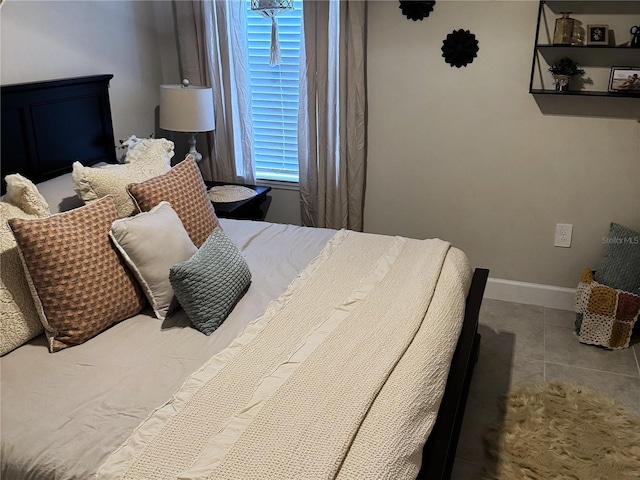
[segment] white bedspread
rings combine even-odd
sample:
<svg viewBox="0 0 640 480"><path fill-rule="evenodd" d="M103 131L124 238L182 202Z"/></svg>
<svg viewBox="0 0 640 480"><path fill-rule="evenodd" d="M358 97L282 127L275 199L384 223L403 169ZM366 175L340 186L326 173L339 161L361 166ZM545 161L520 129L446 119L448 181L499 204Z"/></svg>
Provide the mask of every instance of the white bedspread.
<svg viewBox="0 0 640 480"><path fill-rule="evenodd" d="M324 247L335 231L256 222L221 220L224 230L240 248L252 271L253 284L229 317L215 333L208 337L191 328L185 318L173 324L163 323L151 316L141 314L118 324L84 344L52 354L48 353L44 339L39 338L0 358L1 464L0 477L10 479L91 479L109 457L154 410L166 403L190 375L215 355L223 351L248 323L261 315L269 302L283 294L294 279ZM435 289L432 305L414 339L387 379L363 421L336 478L382 478L376 465L385 462L388 479L415 475L423 442L437 415L439 402L414 402L404 411L392 407L415 395L438 398L445 386L452 344L430 333L432 323L450 319L443 331L455 343L459 330L470 278L470 269L465 254L451 247L442 268L442 276ZM420 364L425 361L434 365L434 370L427 374ZM394 459L388 455L390 448L399 454Z"/></svg>
<svg viewBox="0 0 640 480"><path fill-rule="evenodd" d="M261 315L269 302L281 295L296 276L322 249L335 232L331 230L306 228L260 222L237 221L221 219L224 230L240 248L252 271L253 281L249 290L219 329L208 337L190 327L185 318L175 324L164 323L149 315L139 315L118 324L82 345L49 354L43 336L0 358L1 460L0 478L13 480L28 479L56 479L85 480L91 478L108 457L154 409L165 403L187 378L215 354L221 351L243 330L247 323Z"/></svg>
<svg viewBox="0 0 640 480"><path fill-rule="evenodd" d="M435 419L462 320L469 270L465 257L455 250L448 259L449 244L438 240L416 240L340 231L279 300L271 303L263 317L249 325L243 334L190 378L166 405L154 412L110 458L100 471L99 479L171 479L198 480L212 479L415 478L422 444ZM384 455L364 455L379 442L388 447ZM395 420L395 425L380 425L380 414ZM388 392L387 382L406 396L398 401L397 392Z"/></svg>

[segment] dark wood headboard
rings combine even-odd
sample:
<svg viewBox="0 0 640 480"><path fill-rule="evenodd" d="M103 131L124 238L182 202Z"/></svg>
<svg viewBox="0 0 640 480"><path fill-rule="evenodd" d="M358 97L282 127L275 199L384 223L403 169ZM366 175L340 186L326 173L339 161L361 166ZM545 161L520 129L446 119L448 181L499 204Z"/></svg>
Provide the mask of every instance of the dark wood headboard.
<svg viewBox="0 0 640 480"><path fill-rule="evenodd" d="M0 86L2 112L1 121L1 153L2 195L6 188L3 176L13 173L20 173L36 183L70 172L72 163L77 160L87 167L99 162L117 163L108 88L113 75L97 75L92 76Z"/></svg>

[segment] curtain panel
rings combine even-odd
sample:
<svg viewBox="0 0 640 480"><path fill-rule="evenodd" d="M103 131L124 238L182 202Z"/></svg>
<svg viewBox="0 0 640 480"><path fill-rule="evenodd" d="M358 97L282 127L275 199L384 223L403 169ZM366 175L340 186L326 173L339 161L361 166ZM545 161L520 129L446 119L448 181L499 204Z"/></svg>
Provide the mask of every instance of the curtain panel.
<svg viewBox="0 0 640 480"><path fill-rule="evenodd" d="M182 77L190 80L192 84L211 86L213 90L216 130L206 134L206 149L202 148L203 158L200 167L206 179L227 182L255 183L255 172L253 160L251 110L248 70L248 56L246 42L246 25L243 2L235 0L206 0L198 1L182 0L174 2L179 59Z"/></svg>
<svg viewBox="0 0 640 480"><path fill-rule="evenodd" d="M318 0L301 2L303 10L303 35L301 51L300 96L298 135L302 224L317 227L363 229L363 218L366 158L366 0Z"/></svg>

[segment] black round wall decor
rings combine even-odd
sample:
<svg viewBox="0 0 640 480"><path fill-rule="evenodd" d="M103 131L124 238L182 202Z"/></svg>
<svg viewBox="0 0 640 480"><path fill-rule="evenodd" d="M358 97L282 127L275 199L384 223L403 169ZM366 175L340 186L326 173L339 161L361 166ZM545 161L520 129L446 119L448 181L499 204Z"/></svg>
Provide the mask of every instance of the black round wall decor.
<svg viewBox="0 0 640 480"><path fill-rule="evenodd" d="M402 10L402 14L408 18L414 21L420 20L422 21L424 17L428 17L430 13L433 9L436 1L417 1L413 0L405 1L399 0L400 6L398 7Z"/></svg>
<svg viewBox="0 0 640 480"><path fill-rule="evenodd" d="M448 34L442 45L442 55L447 63L458 68L473 62L473 58L477 57L477 53L479 49L477 40L474 34L471 34L469 30L460 29Z"/></svg>

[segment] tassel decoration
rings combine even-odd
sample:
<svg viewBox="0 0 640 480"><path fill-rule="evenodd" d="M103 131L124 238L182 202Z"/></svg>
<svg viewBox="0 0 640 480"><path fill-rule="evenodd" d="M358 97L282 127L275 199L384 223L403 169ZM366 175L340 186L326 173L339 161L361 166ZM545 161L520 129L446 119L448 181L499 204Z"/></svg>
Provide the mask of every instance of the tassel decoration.
<svg viewBox="0 0 640 480"><path fill-rule="evenodd" d="M270 55L269 66L278 66L281 62L281 55L278 38L278 32L276 16L280 14L293 9L293 0L251 0L251 9L257 12L265 18L270 18L272 22L271 35Z"/></svg>
<svg viewBox="0 0 640 480"><path fill-rule="evenodd" d="M270 58L269 65L274 66L279 65L281 61L281 56L278 38L277 23L275 16L271 18L272 22L271 35Z"/></svg>

